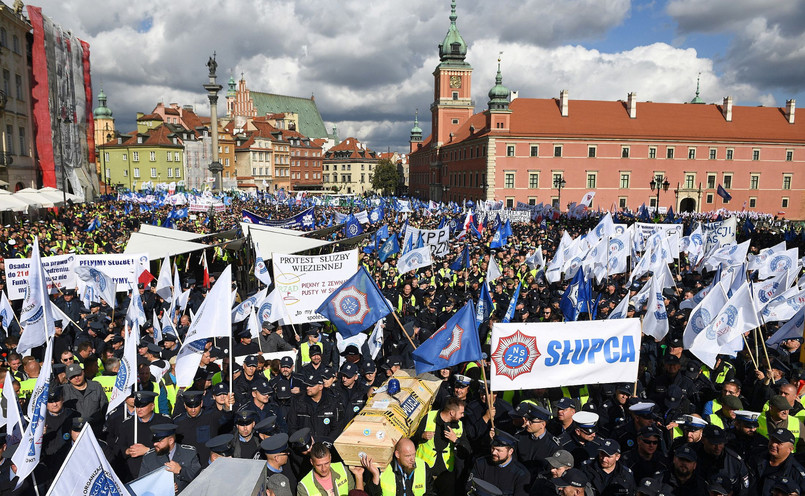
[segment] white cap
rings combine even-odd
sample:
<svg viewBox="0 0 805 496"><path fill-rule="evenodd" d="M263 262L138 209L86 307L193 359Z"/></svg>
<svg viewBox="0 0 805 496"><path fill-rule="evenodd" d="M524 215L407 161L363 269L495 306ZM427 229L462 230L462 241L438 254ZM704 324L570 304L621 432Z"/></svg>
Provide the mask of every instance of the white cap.
<svg viewBox="0 0 805 496"><path fill-rule="evenodd" d="M580 411L573 415L572 419L579 427L586 428L591 428L595 426L599 419L599 415L595 413L591 412L584 411Z"/></svg>

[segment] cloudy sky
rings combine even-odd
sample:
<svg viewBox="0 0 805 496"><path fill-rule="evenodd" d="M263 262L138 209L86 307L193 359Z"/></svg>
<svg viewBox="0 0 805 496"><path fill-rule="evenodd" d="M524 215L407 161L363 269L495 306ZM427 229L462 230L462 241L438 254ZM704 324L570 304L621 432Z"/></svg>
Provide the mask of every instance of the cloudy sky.
<svg viewBox="0 0 805 496"><path fill-rule="evenodd" d="M448 30L449 0L254 0L154 1L40 0L44 14L90 43L94 91L103 86L121 131L133 130L136 111L150 112L158 101L195 105L200 114L209 115L203 84L207 76L206 60L216 50L220 83L225 85L230 75L244 74L249 89L315 98L327 126L338 125L339 137L355 136L375 149L405 151L416 107L423 116L432 101L433 71L438 62L438 45ZM710 103L732 94L737 105L781 106L792 96L805 106L805 2L798 0L561 0L458 0L458 28L469 45L468 61L473 67L473 94L478 111L487 106L487 92L494 82L498 53L502 51L504 83L521 97L552 98L568 88L571 99L624 99L629 91L637 91L639 100L682 102L694 97L697 74L701 73L701 98ZM420 121L426 136L431 128L429 114Z"/></svg>

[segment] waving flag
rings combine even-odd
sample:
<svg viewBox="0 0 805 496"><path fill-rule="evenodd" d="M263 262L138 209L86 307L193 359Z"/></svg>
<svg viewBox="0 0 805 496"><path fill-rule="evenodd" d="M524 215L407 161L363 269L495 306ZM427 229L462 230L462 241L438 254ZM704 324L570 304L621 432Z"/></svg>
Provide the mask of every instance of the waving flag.
<svg viewBox="0 0 805 496"><path fill-rule="evenodd" d="M272 281L267 266L262 256L259 246L255 242L256 262L255 260L254 274L257 279L261 282L269 287Z"/></svg>
<svg viewBox="0 0 805 496"><path fill-rule="evenodd" d="M120 362L120 367L117 373L110 396L107 412L107 415L124 402L130 394L137 379L137 370L138 344L140 340L139 326L137 324L130 329L125 323L125 337L124 350Z"/></svg>
<svg viewBox="0 0 805 496"><path fill-rule="evenodd" d="M794 247L781 253L774 253L765 260L758 269L758 279L765 279L779 274L797 270L797 265L799 257L798 248Z"/></svg>
<svg viewBox="0 0 805 496"><path fill-rule="evenodd" d="M586 312L592 316L594 309L594 305L592 291L592 281L585 278L583 271L577 271L573 279L565 291L560 301L560 308L567 321L576 321L580 312Z"/></svg>
<svg viewBox="0 0 805 496"><path fill-rule="evenodd" d="M388 258L390 256L394 254L399 253L399 245L396 234L391 236L390 235L379 251L378 257L381 262L385 262Z"/></svg>
<svg viewBox="0 0 805 496"><path fill-rule="evenodd" d="M621 301L609 314L608 319L622 319L627 317L627 313L629 304L629 295L627 294Z"/></svg>
<svg viewBox="0 0 805 496"><path fill-rule="evenodd" d="M156 293L164 300L168 302L172 301L173 294L171 289L172 283L171 270L171 266L169 261L169 257L166 256L163 261L157 280Z"/></svg>
<svg viewBox="0 0 805 496"><path fill-rule="evenodd" d="M770 301L765 306L760 312L760 316L766 323L776 321L786 321L790 319L801 309L805 306L805 291L801 290L796 286L787 290Z"/></svg>
<svg viewBox="0 0 805 496"><path fill-rule="evenodd" d="M490 258L486 275L486 282L493 281L502 276L499 266L495 258Z"/></svg>
<svg viewBox="0 0 805 496"><path fill-rule="evenodd" d="M802 338L805 330L805 308L802 308L786 323L782 326L766 341L766 345L769 347L777 346L785 340L792 339Z"/></svg>
<svg viewBox="0 0 805 496"><path fill-rule="evenodd" d="M730 201L732 199L731 195L727 192L725 188L724 189L720 183L717 188L717 195L721 197L724 201L725 203Z"/></svg>
<svg viewBox="0 0 805 496"><path fill-rule="evenodd" d="M95 218L93 218L89 225L87 227L84 231L85 232L91 232L97 229L101 226L99 219Z"/></svg>
<svg viewBox="0 0 805 496"><path fill-rule="evenodd" d="M507 244L507 240L505 236L504 231L503 225L501 225L495 233L490 243L489 248L492 249L498 249L503 247Z"/></svg>
<svg viewBox="0 0 805 496"><path fill-rule="evenodd" d="M665 337L668 332L669 328L668 318L661 287L656 276L652 276L651 281L651 288L647 304L646 311L642 324L642 332L647 335L653 336L658 341Z"/></svg>
<svg viewBox="0 0 805 496"><path fill-rule="evenodd" d="M332 322L343 337L350 337L356 335L387 315L392 311L385 299L364 267L361 267L356 274L346 281L338 288L315 310Z"/></svg>
<svg viewBox="0 0 805 496"><path fill-rule="evenodd" d="M418 347L413 353L414 362L417 374L438 370L464 362L474 362L482 359L480 340L478 334L474 305L471 299L467 304L452 317L427 340Z"/></svg>
<svg viewBox="0 0 805 496"><path fill-rule="evenodd" d="M727 300L726 290L720 281L714 282L715 286L704 296L691 312L683 336L683 346L687 349L691 349L695 339L712 321L723 307Z"/></svg>
<svg viewBox="0 0 805 496"><path fill-rule="evenodd" d="M15 318L15 314L11 305L8 299L5 291L2 291L2 295L0 297L0 320L2 327L8 330L11 323Z"/></svg>
<svg viewBox="0 0 805 496"><path fill-rule="evenodd" d="M460 271L465 268L470 268L470 264L469 249L466 243L461 252L457 258L449 267L453 271Z"/></svg>
<svg viewBox="0 0 805 496"><path fill-rule="evenodd" d="M397 264L398 274L404 274L410 271L425 267L433 264L429 246L424 246L426 247L414 249L399 257Z"/></svg>
<svg viewBox="0 0 805 496"><path fill-rule="evenodd" d="M6 403L6 415L4 425L6 425L6 432L7 434L6 443L9 447L18 444L22 437L23 430L22 419L19 408L19 404L17 396L13 386L13 378L11 373L7 373L5 377L4 386L2 390L2 397ZM0 409L0 414L2 413L2 409Z"/></svg>
<svg viewBox="0 0 805 496"><path fill-rule="evenodd" d="M251 312L252 308L259 308L266 297L268 289L268 287L266 287L242 301L232 312L232 323L239 323L248 318Z"/></svg>
<svg viewBox="0 0 805 496"><path fill-rule="evenodd" d="M748 262L748 270L759 270L772 254L786 252L786 242L782 241L776 245L762 250L756 255L749 254L747 258Z"/></svg>
<svg viewBox="0 0 805 496"><path fill-rule="evenodd" d="M491 297L488 287L488 283L485 281L482 285L481 292L479 296L476 312L476 317L477 325L479 326L489 318L494 308L494 301Z"/></svg>
<svg viewBox="0 0 805 496"><path fill-rule="evenodd" d="M34 347L39 346L46 342L47 336L52 336L55 331L49 297L47 293L47 285L45 279L45 272L42 265L37 236L33 242L33 247L28 280L28 289L25 294L20 315L20 324L24 331L17 346L17 352L24 354Z"/></svg>
<svg viewBox="0 0 805 496"><path fill-rule="evenodd" d="M729 344L736 338L740 338L741 334L760 326L760 324L748 284L744 284L725 304L718 314L702 332L711 335L715 335L717 343L721 346Z"/></svg>
<svg viewBox="0 0 805 496"><path fill-rule="evenodd" d="M282 296L279 290L275 288L272 292L268 294L261 304L258 311L258 319L261 325L266 322L273 323L279 320L284 319L288 316L285 305L283 301Z"/></svg>
<svg viewBox="0 0 805 496"><path fill-rule="evenodd" d="M53 345L53 340L48 340L40 374L36 381L28 406L28 416L30 421L22 436L20 443L11 460L17 468L16 474L19 478L17 488L22 482L30 474L39 463L43 445L44 428L47 415L47 401L49 393L52 365Z"/></svg>
<svg viewBox="0 0 805 496"><path fill-rule="evenodd" d="M520 281L517 286L513 294L506 312L502 321L504 323L510 322L514 315L518 301L522 282Z"/></svg>
<svg viewBox="0 0 805 496"><path fill-rule="evenodd" d="M100 296L110 307L114 308L115 304L115 299L116 285L111 277L99 270L92 267L81 266L83 267L77 267L73 270L80 280L84 282L87 286L92 288L96 295Z"/></svg>
<svg viewBox="0 0 805 496"><path fill-rule="evenodd" d="M369 219L372 223L376 223L382 221L385 216L385 212L383 207L379 206L373 209L369 215Z"/></svg>

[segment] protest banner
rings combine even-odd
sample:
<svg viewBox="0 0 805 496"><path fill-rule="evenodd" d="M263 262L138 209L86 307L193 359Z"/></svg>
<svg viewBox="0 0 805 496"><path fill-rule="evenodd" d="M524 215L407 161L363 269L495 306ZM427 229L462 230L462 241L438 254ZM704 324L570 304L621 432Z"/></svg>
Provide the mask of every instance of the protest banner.
<svg viewBox="0 0 805 496"><path fill-rule="evenodd" d="M639 319L618 319L618 320L551 323L496 323L492 328L491 355L491 390L498 391L545 388L601 383L634 382L637 377L640 346L641 326Z"/></svg>
<svg viewBox="0 0 805 496"><path fill-rule="evenodd" d="M437 256L443 256L449 254L450 226L446 224L443 228L430 230L426 229L420 229L410 226L406 229L403 246L409 246L409 239L412 246L417 246L421 234L424 245L433 247L431 254Z"/></svg>
<svg viewBox="0 0 805 496"><path fill-rule="evenodd" d="M713 247L719 247L736 242L737 218L731 217L721 221L701 224L703 235L706 239L705 244L705 253L709 252Z"/></svg>
<svg viewBox="0 0 805 496"><path fill-rule="evenodd" d="M513 223L527 223L531 221L531 210L512 210L504 209L501 210L475 211L476 220L481 223L485 220L487 216L492 219L499 215L502 223L508 220Z"/></svg>
<svg viewBox="0 0 805 496"><path fill-rule="evenodd" d="M135 262L139 261L145 268L151 263L147 254L112 254L78 255L69 254L42 258L42 264L45 270L49 293L56 293L58 288L76 288L77 282L75 267L90 267L99 270L111 278L117 286L117 291L128 291L131 285L137 283L134 273ZM30 267L30 258L25 258L6 260L5 268L8 294L10 300L22 299L28 286L28 278Z"/></svg>
<svg viewBox="0 0 805 496"><path fill-rule="evenodd" d="M354 275L358 266L358 250L352 250L325 255L307 256L274 254L272 259L274 272L274 280L277 290L280 292L292 324L297 324L327 320L315 311L325 299L348 279Z"/></svg>

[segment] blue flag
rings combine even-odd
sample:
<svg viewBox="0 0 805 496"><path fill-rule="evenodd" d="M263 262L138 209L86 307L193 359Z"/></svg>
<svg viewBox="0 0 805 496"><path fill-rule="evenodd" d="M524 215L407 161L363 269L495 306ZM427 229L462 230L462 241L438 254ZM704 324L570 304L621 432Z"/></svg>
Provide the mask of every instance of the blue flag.
<svg viewBox="0 0 805 496"><path fill-rule="evenodd" d="M670 206L667 213L665 220L665 223L675 223L675 217L674 213L673 208L674 207Z"/></svg>
<svg viewBox="0 0 805 496"><path fill-rule="evenodd" d="M503 225L503 233L506 238L511 237L513 234L510 221L508 218L505 223Z"/></svg>
<svg viewBox="0 0 805 496"><path fill-rule="evenodd" d="M588 312L592 316L595 305L592 294L592 281L585 278L584 271L579 269L564 293L560 302L560 307L567 321L576 321L580 312Z"/></svg>
<svg viewBox="0 0 805 496"><path fill-rule="evenodd" d="M481 293L480 293L476 311L476 321L479 326L488 319L494 308L494 300L492 299L488 289L488 283L485 281L482 286Z"/></svg>
<svg viewBox="0 0 805 496"><path fill-rule="evenodd" d="M518 282L516 289L511 299L507 310L502 322L506 323L510 322L514 315L516 307L520 292L522 282Z"/></svg>
<svg viewBox="0 0 805 496"><path fill-rule="evenodd" d="M717 195L719 196L726 202L730 201L732 198L730 194L723 188L721 184L719 184L717 190Z"/></svg>
<svg viewBox="0 0 805 496"><path fill-rule="evenodd" d="M383 220L385 215L384 210L382 207L379 206L373 209L369 215L370 222L374 224Z"/></svg>
<svg viewBox="0 0 805 496"><path fill-rule="evenodd" d="M362 226L355 216L350 214L344 226L344 234L349 238L357 236L363 233L363 228Z"/></svg>
<svg viewBox="0 0 805 496"><path fill-rule="evenodd" d="M438 230L442 229L445 225L446 221L446 217L442 216L438 225L436 229Z"/></svg>
<svg viewBox="0 0 805 496"><path fill-rule="evenodd" d="M417 249L425 247L424 246L424 242L423 237L421 231L418 237L417 243L415 248Z"/></svg>
<svg viewBox="0 0 805 496"><path fill-rule="evenodd" d="M401 255L404 255L413 249L414 249L413 242L413 237L409 237L408 241L406 242L404 247L403 247Z"/></svg>
<svg viewBox="0 0 805 496"><path fill-rule="evenodd" d="M85 231L86 232L91 232L100 227L100 221L96 218L94 218L90 223Z"/></svg>
<svg viewBox="0 0 805 496"><path fill-rule="evenodd" d="M427 340L412 353L417 374L443 369L464 362L473 362L482 359L480 341L477 328L474 305L471 299L467 304L452 317Z"/></svg>
<svg viewBox="0 0 805 496"><path fill-rule="evenodd" d="M470 268L469 259L469 250L467 245L465 245L464 248L456 260L449 266L451 270L455 271L459 271L465 268Z"/></svg>
<svg viewBox="0 0 805 496"><path fill-rule="evenodd" d="M502 224L495 233L490 244L489 249L497 249L501 248L506 245L507 241L504 233L504 229Z"/></svg>
<svg viewBox="0 0 805 496"><path fill-rule="evenodd" d="M389 233L388 224L384 224L377 232L378 239L385 240L389 238Z"/></svg>
<svg viewBox="0 0 805 496"><path fill-rule="evenodd" d="M393 236L390 236L380 249L379 252L379 260L384 263L388 257L399 252L399 245L397 239L397 235Z"/></svg>
<svg viewBox="0 0 805 496"><path fill-rule="evenodd" d="M755 226L749 218L746 218L744 222L743 229L743 234L748 237L749 236L755 231ZM805 231L803 231L803 234L805 234Z"/></svg>
<svg viewBox="0 0 805 496"><path fill-rule="evenodd" d="M389 314L392 310L368 273L362 265L358 272L336 289L315 311L324 316L334 324L343 337L347 338L355 335L366 329L382 318Z"/></svg>

